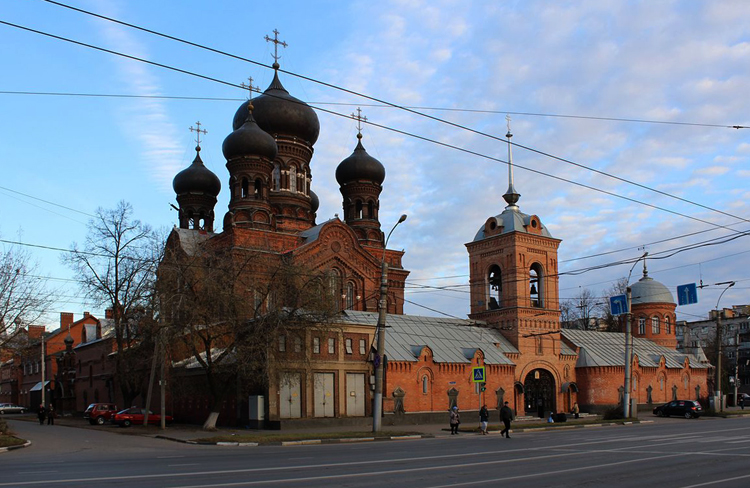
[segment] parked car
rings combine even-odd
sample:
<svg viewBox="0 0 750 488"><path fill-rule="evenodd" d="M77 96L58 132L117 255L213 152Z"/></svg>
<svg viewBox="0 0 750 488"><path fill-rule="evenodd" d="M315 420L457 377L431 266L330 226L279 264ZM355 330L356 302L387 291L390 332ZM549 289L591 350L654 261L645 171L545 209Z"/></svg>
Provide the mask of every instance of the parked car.
<svg viewBox="0 0 750 488"><path fill-rule="evenodd" d="M688 419L691 418L697 418L702 414L703 410L699 402L690 400L677 400L655 407L653 411L654 415L661 417L668 417L674 415L679 416L683 416Z"/></svg>
<svg viewBox="0 0 750 488"><path fill-rule="evenodd" d="M2 403L0 406L0 414L11 413L25 413L27 409L24 407L8 403Z"/></svg>
<svg viewBox="0 0 750 488"><path fill-rule="evenodd" d="M134 424L139 425L143 424L144 417L146 410L135 407L132 407L128 409L122 410L114 415L113 422L118 425L124 427L128 427ZM152 412L149 409L148 418L148 423L153 425L161 423L161 416ZM165 416L166 423L172 423L173 417L169 415Z"/></svg>
<svg viewBox="0 0 750 488"><path fill-rule="evenodd" d="M84 413L84 419L86 419L93 425L97 424L101 425L112 420L112 418L118 410L117 405L110 403L93 403L88 406Z"/></svg>

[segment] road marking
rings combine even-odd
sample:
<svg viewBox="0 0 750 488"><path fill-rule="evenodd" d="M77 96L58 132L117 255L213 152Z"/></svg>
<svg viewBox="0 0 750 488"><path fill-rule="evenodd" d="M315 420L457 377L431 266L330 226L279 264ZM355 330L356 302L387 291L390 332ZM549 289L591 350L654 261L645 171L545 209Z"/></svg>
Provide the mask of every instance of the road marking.
<svg viewBox="0 0 750 488"><path fill-rule="evenodd" d="M179 458L183 458L186 456L173 455L175 456L157 456L157 459L168 459Z"/></svg>
<svg viewBox="0 0 750 488"><path fill-rule="evenodd" d="M715 484L724 483L737 480L750 478L750 475L745 475L741 476L711 481L699 484L689 485L681 488L694 488L711 485Z"/></svg>
<svg viewBox="0 0 750 488"><path fill-rule="evenodd" d="M746 443L750 442L750 439L743 439L745 440L728 441L727 444L737 444Z"/></svg>
<svg viewBox="0 0 750 488"><path fill-rule="evenodd" d="M183 464L170 464L166 466L171 467L175 467L192 466L196 466L201 464L199 463L185 463Z"/></svg>
<svg viewBox="0 0 750 488"><path fill-rule="evenodd" d="M55 470L51 470L47 471L40 471L22 472L17 472L17 474L29 474L48 473L56 473L59 471Z"/></svg>

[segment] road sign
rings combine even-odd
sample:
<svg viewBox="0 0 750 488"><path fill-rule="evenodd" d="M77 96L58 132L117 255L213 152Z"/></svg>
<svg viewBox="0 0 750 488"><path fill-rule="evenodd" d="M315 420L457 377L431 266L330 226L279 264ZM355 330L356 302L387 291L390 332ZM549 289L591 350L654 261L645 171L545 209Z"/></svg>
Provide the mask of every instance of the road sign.
<svg viewBox="0 0 750 488"><path fill-rule="evenodd" d="M485 367L473 367L472 370L472 374L473 380L471 380L475 383L482 383L486 382Z"/></svg>
<svg viewBox="0 0 750 488"><path fill-rule="evenodd" d="M698 303L697 291L697 287L695 283L689 283L691 284L680 285L677 287L678 305L686 305Z"/></svg>
<svg viewBox="0 0 750 488"><path fill-rule="evenodd" d="M628 313L627 299L627 295L620 295L616 296L610 297L610 307L612 315L616 316Z"/></svg>

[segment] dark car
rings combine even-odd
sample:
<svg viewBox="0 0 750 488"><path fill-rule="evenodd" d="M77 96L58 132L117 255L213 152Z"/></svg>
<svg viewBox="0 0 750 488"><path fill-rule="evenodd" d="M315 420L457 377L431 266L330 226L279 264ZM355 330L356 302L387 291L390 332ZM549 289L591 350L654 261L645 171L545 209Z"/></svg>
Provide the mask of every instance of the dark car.
<svg viewBox="0 0 750 488"><path fill-rule="evenodd" d="M655 407L653 411L654 415L661 417L678 416L683 416L687 419L692 418L698 418L702 413L702 408L699 402L690 400L677 400Z"/></svg>
<svg viewBox="0 0 750 488"><path fill-rule="evenodd" d="M143 424L144 417L146 410L135 407L133 407L121 411L114 414L113 422L118 425L124 427L128 427L134 424L139 425ZM152 412L149 409L148 418L148 423L153 425L161 423L161 416ZM165 415L165 419L166 423L171 423L173 419L171 415Z"/></svg>
<svg viewBox="0 0 750 488"><path fill-rule="evenodd" d="M0 414L11 413L25 413L27 408L16 405L8 403L2 403L0 406Z"/></svg>
<svg viewBox="0 0 750 488"><path fill-rule="evenodd" d="M117 405L110 403L93 403L88 406L84 413L84 419L86 419L93 425L95 424L102 425L112 420L112 418L118 410Z"/></svg>

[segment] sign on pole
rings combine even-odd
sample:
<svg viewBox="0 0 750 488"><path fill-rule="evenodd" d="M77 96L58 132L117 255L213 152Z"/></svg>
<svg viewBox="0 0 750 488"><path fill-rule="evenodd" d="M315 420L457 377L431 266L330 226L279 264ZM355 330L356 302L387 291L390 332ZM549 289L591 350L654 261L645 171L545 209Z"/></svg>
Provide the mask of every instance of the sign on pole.
<svg viewBox="0 0 750 488"><path fill-rule="evenodd" d="M610 307L612 315L615 316L622 315L628 313L627 299L627 295L618 295L616 296L610 297Z"/></svg>
<svg viewBox="0 0 750 488"><path fill-rule="evenodd" d="M689 284L680 285L677 287L678 305L688 305L698 303L697 289L696 283L691 283Z"/></svg>
<svg viewBox="0 0 750 488"><path fill-rule="evenodd" d="M485 367L473 367L472 370L472 381L475 383L486 383Z"/></svg>

